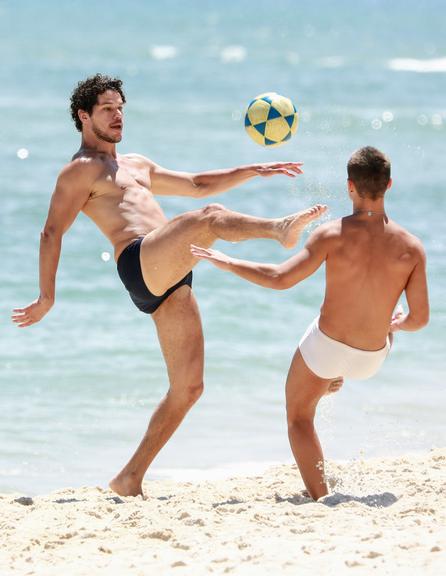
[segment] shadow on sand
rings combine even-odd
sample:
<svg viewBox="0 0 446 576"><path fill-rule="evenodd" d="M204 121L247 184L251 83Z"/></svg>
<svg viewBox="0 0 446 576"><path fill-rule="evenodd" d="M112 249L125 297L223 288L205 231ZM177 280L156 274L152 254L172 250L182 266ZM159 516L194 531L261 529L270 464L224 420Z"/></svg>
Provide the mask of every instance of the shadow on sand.
<svg viewBox="0 0 446 576"><path fill-rule="evenodd" d="M355 502L371 507L380 508L388 507L394 504L398 499L394 494L387 492L379 494L375 494L364 496L356 496L345 494L335 492L318 500L318 503L330 507L334 507L340 504ZM275 494L275 503L288 502L295 505L301 505L311 503L315 503L313 499L309 497L308 493L304 492L288 497L282 497L278 494Z"/></svg>
<svg viewBox="0 0 446 576"><path fill-rule="evenodd" d="M318 502L326 506L334 507L340 504L352 502L357 502L365 505L371 507L381 508L388 507L397 502L398 498L394 494L387 492L379 494L375 494L361 497L338 493L333 493L318 500Z"/></svg>

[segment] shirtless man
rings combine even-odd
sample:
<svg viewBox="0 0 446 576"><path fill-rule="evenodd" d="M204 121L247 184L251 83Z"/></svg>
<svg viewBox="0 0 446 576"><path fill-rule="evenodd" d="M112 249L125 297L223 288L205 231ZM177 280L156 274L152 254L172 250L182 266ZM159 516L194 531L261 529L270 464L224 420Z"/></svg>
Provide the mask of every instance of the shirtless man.
<svg viewBox="0 0 446 576"><path fill-rule="evenodd" d="M41 320L54 304L56 273L60 256L62 237L81 210L91 218L113 245L119 275L136 306L143 312L152 314L167 367L170 389L151 417L147 431L133 456L110 484L113 490L124 496L142 494L142 479L149 465L174 432L188 411L201 395L203 387L203 337L200 316L191 288L193 266L199 261L189 253L191 242L210 247L217 238L238 242L250 238L272 238L288 249L295 245L304 226L326 210L320 204L306 211L283 218L271 219L254 218L231 211L216 203L167 220L153 195L177 195L201 198L225 191L254 177L281 174L294 177L302 172L300 163L267 163L195 174L166 170L145 157L135 154L122 155L117 153L116 145L122 138L124 96L121 80L98 74L79 83L71 96L71 113L77 129L82 133L82 146L60 173L50 204L47 220L41 235L40 254L40 296L27 307L15 309L12 318L19 327L30 326Z"/></svg>
<svg viewBox="0 0 446 576"><path fill-rule="evenodd" d="M311 496L316 500L328 493L324 472L322 451L314 425L315 411L320 398L327 393L334 378L343 377L358 379L369 378L378 371L389 351L392 334L399 330L415 331L428 324L429 312L425 255L421 241L386 216L383 194L391 187L390 163L387 157L375 148L366 147L354 152L348 163L348 191L353 204L353 213L343 218L323 224L312 234L301 251L280 265L262 264L234 259L220 252L192 246L191 251L194 256L209 260L219 268L229 271L259 285L276 289L286 289L300 282L312 274L325 262L326 266L326 291L320 314L309 327L302 338L292 361L286 384L287 419L290 444L305 484ZM409 312L392 314L403 291L406 296Z"/></svg>

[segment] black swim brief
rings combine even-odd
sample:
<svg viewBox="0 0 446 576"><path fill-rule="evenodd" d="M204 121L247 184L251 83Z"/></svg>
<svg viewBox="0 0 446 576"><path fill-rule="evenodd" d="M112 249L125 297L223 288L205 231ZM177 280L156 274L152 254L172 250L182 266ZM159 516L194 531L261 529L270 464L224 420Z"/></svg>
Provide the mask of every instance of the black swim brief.
<svg viewBox="0 0 446 576"><path fill-rule="evenodd" d="M157 296L151 293L144 282L140 262L140 249L143 238L142 236L125 248L118 258L117 267L118 273L132 300L139 310L145 313L150 314L154 313L164 300L178 288L183 285L192 286L192 271L176 284L167 290L164 294Z"/></svg>

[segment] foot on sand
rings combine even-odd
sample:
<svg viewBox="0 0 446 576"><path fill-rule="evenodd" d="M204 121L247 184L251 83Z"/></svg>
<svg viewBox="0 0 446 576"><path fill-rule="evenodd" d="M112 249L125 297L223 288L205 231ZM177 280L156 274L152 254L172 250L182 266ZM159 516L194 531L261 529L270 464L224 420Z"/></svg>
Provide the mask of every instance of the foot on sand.
<svg viewBox="0 0 446 576"><path fill-rule="evenodd" d="M327 206L319 204L317 204L303 211L283 218L279 223L280 231L279 241L284 247L289 249L295 246L305 226L314 220L318 218L327 210Z"/></svg>
<svg viewBox="0 0 446 576"><path fill-rule="evenodd" d="M115 478L110 481L109 486L116 493L121 496L136 496L140 495L144 497L141 484L135 477L130 474L129 475L125 475L121 473L116 476Z"/></svg>

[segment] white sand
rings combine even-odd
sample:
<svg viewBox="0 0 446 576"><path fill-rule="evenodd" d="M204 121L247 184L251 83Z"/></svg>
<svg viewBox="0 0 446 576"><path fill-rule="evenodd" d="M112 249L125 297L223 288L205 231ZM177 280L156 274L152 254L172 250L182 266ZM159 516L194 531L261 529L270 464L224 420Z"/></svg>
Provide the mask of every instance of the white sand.
<svg viewBox="0 0 446 576"><path fill-rule="evenodd" d="M149 482L144 486L151 496L146 502L140 498L119 498L100 488L65 489L46 496L35 497L27 505L25 500L14 501L22 495L1 495L0 500L0 575L6 576L10 574L50 576L141 575L181 575L199 576L203 574L278 575L380 574L391 575L438 575L446 573L446 449L437 449L424 456L328 464L328 474L335 478L334 495L325 498L323 503L314 503L302 494L303 487L295 466L282 466L269 469L263 476L197 483Z"/></svg>

